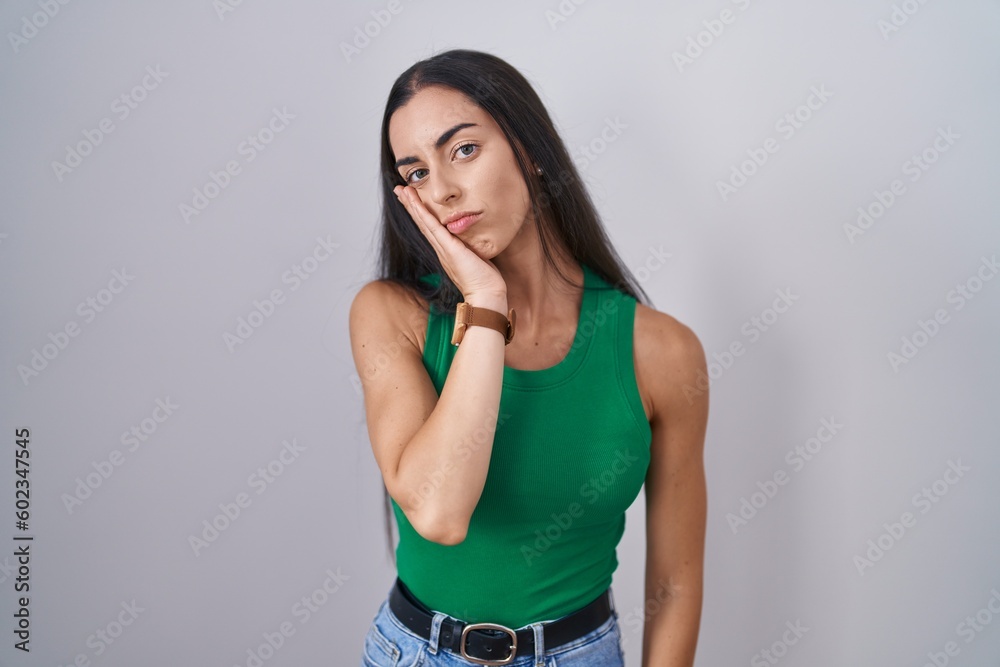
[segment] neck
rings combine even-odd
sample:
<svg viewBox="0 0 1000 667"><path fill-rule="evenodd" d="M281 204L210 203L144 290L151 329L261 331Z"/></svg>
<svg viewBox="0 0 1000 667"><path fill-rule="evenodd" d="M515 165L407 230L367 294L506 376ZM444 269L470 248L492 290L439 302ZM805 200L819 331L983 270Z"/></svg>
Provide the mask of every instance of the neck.
<svg viewBox="0 0 1000 667"><path fill-rule="evenodd" d="M507 302L509 307L516 309L518 330L523 339L538 339L543 330L554 326L558 327L563 320L576 321L583 290L566 283L545 260L540 245L536 243L518 251L511 247L491 260L504 278L507 289ZM579 264L564 251L556 253L554 260L563 274L578 285L583 283L583 272Z"/></svg>

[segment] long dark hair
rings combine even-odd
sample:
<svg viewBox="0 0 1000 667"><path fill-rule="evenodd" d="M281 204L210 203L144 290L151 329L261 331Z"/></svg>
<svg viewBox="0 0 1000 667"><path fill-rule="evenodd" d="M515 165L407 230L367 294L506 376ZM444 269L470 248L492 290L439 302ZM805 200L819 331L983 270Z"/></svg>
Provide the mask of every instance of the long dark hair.
<svg viewBox="0 0 1000 667"><path fill-rule="evenodd" d="M443 269L436 253L395 195L392 188L406 184L393 165L396 159L389 142L388 129L391 116L425 86L438 85L457 90L492 116L510 143L520 171L526 183L545 261L567 284L573 282L561 272L553 256L553 248L561 244L578 263L584 263L609 284L648 306L651 302L613 248L594 205L567 150L538 95L521 73L499 57L475 50L451 49L416 63L400 74L389 91L381 127L381 153L382 225L377 278L401 284L443 312L453 313L462 296ZM394 566L390 495L384 487L387 541ZM432 272L442 276L437 285L419 280ZM532 162L544 171L541 179L535 174Z"/></svg>

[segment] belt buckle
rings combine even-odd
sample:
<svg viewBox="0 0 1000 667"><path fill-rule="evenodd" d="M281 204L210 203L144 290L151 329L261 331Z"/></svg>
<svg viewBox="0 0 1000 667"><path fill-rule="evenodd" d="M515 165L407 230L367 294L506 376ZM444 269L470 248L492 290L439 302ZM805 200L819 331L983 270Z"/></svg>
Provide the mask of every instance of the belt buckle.
<svg viewBox="0 0 1000 667"><path fill-rule="evenodd" d="M460 650L462 657L477 664L490 665L504 665L510 663L516 655L517 641L516 631L502 625L490 623L475 623L465 625L462 633L460 645ZM512 640L510 655L503 659L482 659L471 656L466 652L466 642L467 634L473 629L487 629L502 630L510 635Z"/></svg>

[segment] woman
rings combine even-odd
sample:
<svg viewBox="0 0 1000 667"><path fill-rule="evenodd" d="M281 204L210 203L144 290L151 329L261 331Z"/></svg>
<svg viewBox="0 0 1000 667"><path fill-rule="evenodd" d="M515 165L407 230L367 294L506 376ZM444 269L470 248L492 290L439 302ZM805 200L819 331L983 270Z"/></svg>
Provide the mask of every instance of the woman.
<svg viewBox="0 0 1000 667"><path fill-rule="evenodd" d="M642 665L693 665L701 608L706 496L702 456L708 409L704 353L696 334L674 318L637 302L640 290L615 252L564 145L537 95L523 76L500 58L474 50L451 50L412 65L392 85L383 118L381 153L383 213L381 279L368 283L356 295L349 314L352 350L362 384L370 439L399 529L396 581L374 618L364 642L363 666L506 664L520 666L622 665L621 632L610 586L626 511L645 482L647 503L646 600Z"/></svg>

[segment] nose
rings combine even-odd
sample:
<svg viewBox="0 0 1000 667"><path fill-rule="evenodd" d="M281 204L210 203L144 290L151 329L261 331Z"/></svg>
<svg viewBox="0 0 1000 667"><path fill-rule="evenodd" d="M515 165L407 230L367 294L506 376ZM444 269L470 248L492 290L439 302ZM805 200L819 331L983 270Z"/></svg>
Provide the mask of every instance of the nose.
<svg viewBox="0 0 1000 667"><path fill-rule="evenodd" d="M429 200L436 206L446 210L454 207L453 202L461 197L461 187L457 179L446 169L438 169L436 172L431 174L428 179L429 181L423 189L428 193Z"/></svg>

